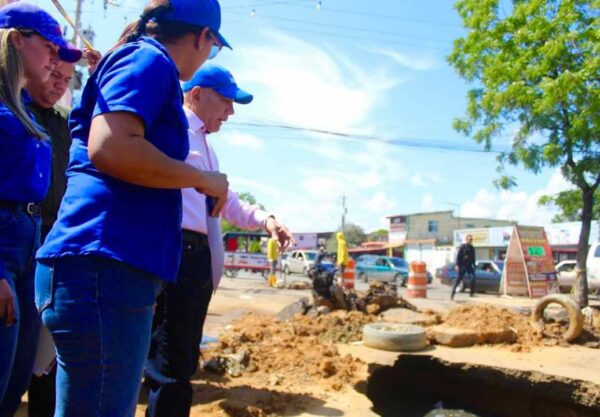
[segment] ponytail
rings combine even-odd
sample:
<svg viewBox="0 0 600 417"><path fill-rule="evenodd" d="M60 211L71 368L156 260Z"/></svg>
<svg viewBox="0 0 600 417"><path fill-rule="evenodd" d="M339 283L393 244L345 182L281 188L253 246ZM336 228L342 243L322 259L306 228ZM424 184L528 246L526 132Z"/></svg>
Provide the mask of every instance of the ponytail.
<svg viewBox="0 0 600 417"><path fill-rule="evenodd" d="M180 22L172 21L162 21L161 18L171 9L170 0L152 0L145 8L139 19L127 25L116 44L111 50L130 42L134 42L144 35L150 36L162 43L171 43L189 33L200 34L204 28Z"/></svg>

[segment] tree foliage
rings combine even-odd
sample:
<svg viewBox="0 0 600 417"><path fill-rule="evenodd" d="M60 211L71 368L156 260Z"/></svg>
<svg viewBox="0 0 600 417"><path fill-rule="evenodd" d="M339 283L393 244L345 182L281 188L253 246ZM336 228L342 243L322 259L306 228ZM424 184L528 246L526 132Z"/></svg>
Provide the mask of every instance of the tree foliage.
<svg viewBox="0 0 600 417"><path fill-rule="evenodd" d="M548 195L542 196L539 200L539 204L544 206L556 208L560 211L554 216L552 220L553 223L582 221L583 199L580 191L575 189L560 192L554 195ZM600 219L600 189L597 189L594 194L594 201L592 218L595 220Z"/></svg>
<svg viewBox="0 0 600 417"><path fill-rule="evenodd" d="M361 226L350 223L345 225L344 232L345 237L348 248L353 248L358 247L367 240L367 236L364 230ZM333 252L337 251L337 242L335 234L329 239L328 239L325 246L327 251ZM341 231L341 227L337 231Z"/></svg>
<svg viewBox="0 0 600 417"><path fill-rule="evenodd" d="M491 150L494 139L505 133L513 133L511 149L499 155L499 170L502 175L496 185L507 188L516 184L516 178L505 174L506 165L520 165L537 174L545 167L559 167L564 177L579 188L583 204L578 264L584 270L591 217L591 201L600 181L600 32L600 0L514 0L509 10L503 9L499 0L459 0L455 5L468 34L456 40L448 61L472 86L468 93L468 103L465 117L455 120L454 127ZM584 290L587 304L587 286Z"/></svg>

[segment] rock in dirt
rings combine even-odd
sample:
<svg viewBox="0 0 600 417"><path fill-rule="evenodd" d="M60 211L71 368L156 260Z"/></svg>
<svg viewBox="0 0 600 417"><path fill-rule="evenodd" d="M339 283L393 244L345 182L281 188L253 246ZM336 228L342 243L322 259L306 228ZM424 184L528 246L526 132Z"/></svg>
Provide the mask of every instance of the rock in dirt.
<svg viewBox="0 0 600 417"><path fill-rule="evenodd" d="M331 309L325 306L317 306L316 309L319 314L319 315L323 315L328 314L331 312Z"/></svg>
<svg viewBox="0 0 600 417"><path fill-rule="evenodd" d="M430 329L430 333L435 342L439 344L451 347L466 347L475 345L480 343L480 338L477 332L473 330L462 329L450 327L443 325L437 326Z"/></svg>
<svg viewBox="0 0 600 417"><path fill-rule="evenodd" d="M382 321L423 326L429 326L439 324L439 317L431 314L427 315L422 313L415 312L404 308L394 308L384 312L381 316Z"/></svg>
<svg viewBox="0 0 600 417"><path fill-rule="evenodd" d="M308 308L310 307L309 300L307 297L304 297L299 300L289 305L280 311L277 315L278 319L283 322L287 321L291 319L297 315L304 315Z"/></svg>
<svg viewBox="0 0 600 417"><path fill-rule="evenodd" d="M319 316L319 312L316 308L312 307L311 307L306 311L305 316L309 318L315 318Z"/></svg>

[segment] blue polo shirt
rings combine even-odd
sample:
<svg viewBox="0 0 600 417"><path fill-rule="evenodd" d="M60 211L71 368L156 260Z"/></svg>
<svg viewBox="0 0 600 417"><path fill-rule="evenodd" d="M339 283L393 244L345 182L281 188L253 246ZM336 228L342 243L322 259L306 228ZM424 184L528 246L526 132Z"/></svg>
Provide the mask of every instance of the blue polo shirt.
<svg viewBox="0 0 600 417"><path fill-rule="evenodd" d="M52 158L51 151L51 143L47 140L41 140L31 135L19 120L4 103L0 101L0 200L28 203L33 202L41 202L44 198L49 187ZM26 92L22 97L25 103L30 100Z"/></svg>
<svg viewBox="0 0 600 417"><path fill-rule="evenodd" d="M94 74L87 82L79 102L73 109L69 120L73 142L70 151L70 163L67 172L68 185L55 224L36 256L40 260L65 256L94 255L115 259L169 281L175 280L181 256L182 242L181 222L182 218L181 190L147 188L122 181L98 171L89 160L87 143L92 118L100 114L125 111L136 114L145 124L145 139L172 158L183 161L188 153L187 121L182 106L182 96L176 67L163 46L152 38L142 37L137 41L123 45L105 57Z"/></svg>

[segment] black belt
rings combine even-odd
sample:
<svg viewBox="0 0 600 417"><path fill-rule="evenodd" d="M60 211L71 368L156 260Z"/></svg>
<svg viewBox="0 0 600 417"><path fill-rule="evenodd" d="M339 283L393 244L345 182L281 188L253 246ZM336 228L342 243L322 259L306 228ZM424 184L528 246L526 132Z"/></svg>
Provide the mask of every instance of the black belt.
<svg viewBox="0 0 600 417"><path fill-rule="evenodd" d="M197 246L208 246L208 235L184 229L183 232L183 240L185 244Z"/></svg>
<svg viewBox="0 0 600 417"><path fill-rule="evenodd" d="M14 201L0 200L0 208L9 209L14 211L21 210L31 215L41 216L41 205L36 203L26 203Z"/></svg>

